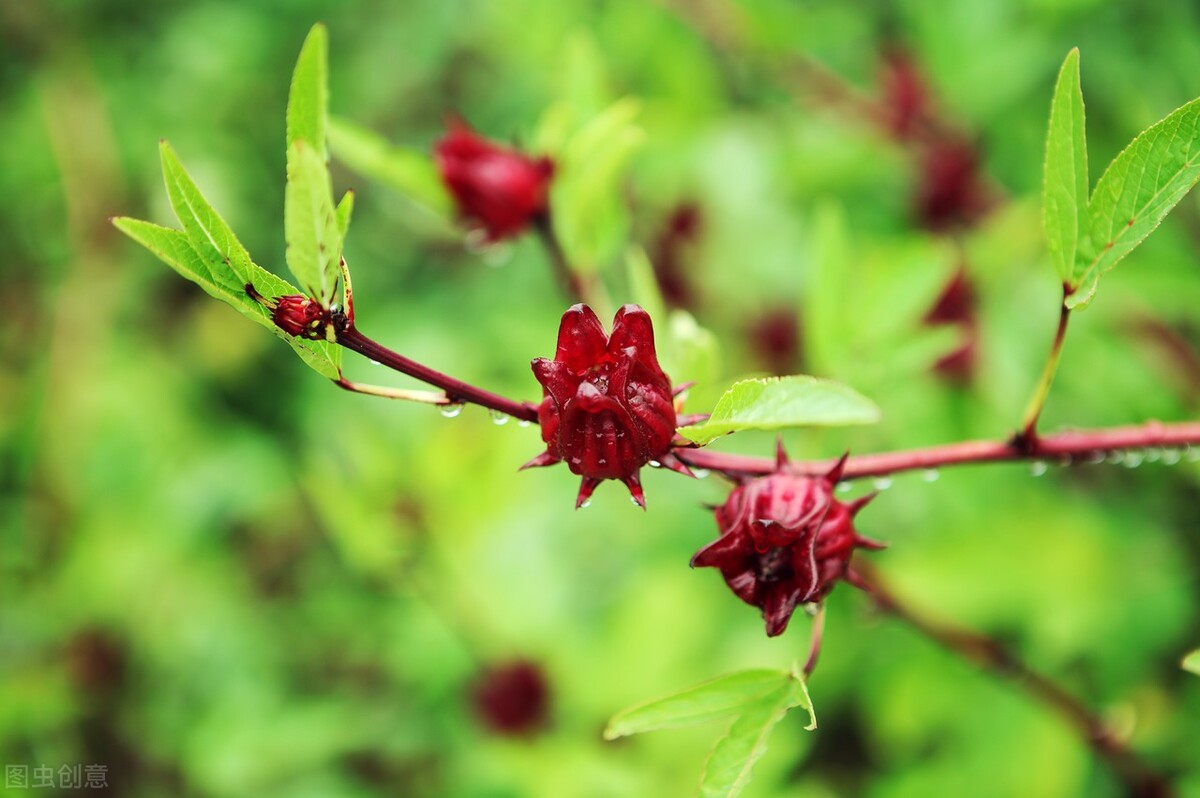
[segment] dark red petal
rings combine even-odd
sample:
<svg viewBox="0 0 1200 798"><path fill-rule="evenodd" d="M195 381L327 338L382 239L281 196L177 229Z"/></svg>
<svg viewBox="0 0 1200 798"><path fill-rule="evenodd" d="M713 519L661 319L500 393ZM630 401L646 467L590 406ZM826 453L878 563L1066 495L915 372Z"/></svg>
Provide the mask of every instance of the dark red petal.
<svg viewBox="0 0 1200 798"><path fill-rule="evenodd" d="M879 541L860 535L856 535L854 539L855 546L871 550L882 550L888 547L887 543Z"/></svg>
<svg viewBox="0 0 1200 798"><path fill-rule="evenodd" d="M650 315L638 305L626 304L619 309L614 318L612 334L608 344L608 352L614 356L630 347L636 347L638 351L638 362L659 374L663 374L656 357L653 327Z"/></svg>
<svg viewBox="0 0 1200 798"><path fill-rule="evenodd" d="M658 460L662 466L671 470L689 477L696 478L696 474L682 461L673 453L669 452Z"/></svg>
<svg viewBox="0 0 1200 798"><path fill-rule="evenodd" d="M581 508L590 498L594 490L601 480L585 476L581 480L581 485L577 496L576 505L576 509Z"/></svg>
<svg viewBox="0 0 1200 798"><path fill-rule="evenodd" d="M690 561L691 567L718 567L722 569L740 567L747 559L749 551L746 541L742 536L735 534L726 534L709 543L695 554Z"/></svg>
<svg viewBox="0 0 1200 798"><path fill-rule="evenodd" d="M846 451L827 474L825 478L831 483L836 483L840 480L844 470L850 452Z"/></svg>
<svg viewBox="0 0 1200 798"><path fill-rule="evenodd" d="M756 606L761 606L761 598L759 594L759 585L757 573L751 568L745 568L740 570L734 569L726 570L722 568L722 575L727 585L736 596L747 603Z"/></svg>
<svg viewBox="0 0 1200 798"><path fill-rule="evenodd" d="M579 384L579 379L566 364L544 358L535 358L530 365L535 377L560 408L575 394Z"/></svg>
<svg viewBox="0 0 1200 798"><path fill-rule="evenodd" d="M763 615L766 622L766 634L772 637L777 636L785 630L798 602L802 600L797 591L793 589L786 583L772 585L768 590L763 605Z"/></svg>
<svg viewBox="0 0 1200 798"><path fill-rule="evenodd" d="M565 312L560 323L555 360L565 363L575 374L580 374L599 363L606 353L606 346L608 339L598 318L590 308L583 304L575 304Z"/></svg>
<svg viewBox="0 0 1200 798"><path fill-rule="evenodd" d="M640 483L639 474L635 472L633 475L626 477L622 480L629 490L633 501L645 511L646 505L643 488Z"/></svg>

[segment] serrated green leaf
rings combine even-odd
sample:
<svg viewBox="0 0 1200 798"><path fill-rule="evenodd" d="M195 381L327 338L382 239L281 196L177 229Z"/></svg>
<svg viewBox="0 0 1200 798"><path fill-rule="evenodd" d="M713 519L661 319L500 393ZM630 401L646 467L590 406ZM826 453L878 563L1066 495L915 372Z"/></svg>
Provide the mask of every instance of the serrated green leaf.
<svg viewBox="0 0 1200 798"><path fill-rule="evenodd" d="M297 140L288 149L284 220L287 264L306 293L327 305L332 300L338 277L342 245L337 210L334 205L330 177L324 157L304 140Z"/></svg>
<svg viewBox="0 0 1200 798"><path fill-rule="evenodd" d="M349 121L335 117L329 120L328 132L330 145L337 158L355 171L367 177L383 182L434 213L448 220L452 217L454 209L453 200L443 184L433 161L427 154L392 145L382 137Z"/></svg>
<svg viewBox="0 0 1200 798"><path fill-rule="evenodd" d="M1181 667L1185 670L1196 675L1200 676L1200 648L1186 655L1182 660Z"/></svg>
<svg viewBox="0 0 1200 798"><path fill-rule="evenodd" d="M302 46L292 77L286 114L286 141L289 149L298 141L303 141L316 150L324 160L328 101L327 34L325 26L319 23L312 27Z"/></svg>
<svg viewBox="0 0 1200 798"><path fill-rule="evenodd" d="M1099 180L1088 205L1087 218L1088 237L1081 242L1071 281L1073 287L1093 283L1125 257L1151 233L1200 178L1200 98L1176 110L1138 135L1113 161ZM1068 298L1068 307L1081 307L1090 300L1092 291Z"/></svg>
<svg viewBox="0 0 1200 798"><path fill-rule="evenodd" d="M253 275L252 263L249 254L228 225L205 199L169 144L164 140L160 144L160 156L164 178L170 202L186 233L189 241L199 254L213 283L233 292L241 291Z"/></svg>
<svg viewBox="0 0 1200 798"><path fill-rule="evenodd" d="M245 282L235 287L212 280L210 262L194 244L188 235L183 232L133 218L119 217L112 220L115 227L150 251L186 278L200 285L206 292L230 305L244 315L270 330L288 343L307 365L329 379L337 379L340 375L341 349L332 344L321 341L312 341L287 335L274 324L268 310L250 297L245 290ZM297 289L276 276L250 262L248 280L262 296L273 297L298 293ZM226 264L219 262L218 267Z"/></svg>
<svg viewBox="0 0 1200 798"><path fill-rule="evenodd" d="M1062 280L1066 283L1072 279L1079 239L1085 227L1089 188L1085 128L1085 112L1080 82L1079 51L1076 47L1069 52L1059 73L1052 102L1044 165L1043 196L1043 218L1049 250Z"/></svg>
<svg viewBox="0 0 1200 798"><path fill-rule="evenodd" d="M874 403L847 386L837 382L805 375L749 379L736 383L720 398L709 419L701 424L680 428L679 433L699 444L703 445L725 434L750 429L768 430L802 426L831 426L874 423L880 419L880 411Z"/></svg>
<svg viewBox="0 0 1200 798"><path fill-rule="evenodd" d="M628 735L655 730L690 726L738 713L755 704L784 690L793 679L791 674L777 670L755 669L727 675L692 687L675 694L639 705L618 713L610 721L604 732L604 739L611 740Z"/></svg>
<svg viewBox="0 0 1200 798"><path fill-rule="evenodd" d="M747 709L732 725L727 735L719 740L706 763L701 779L699 791L700 798L736 798L750 781L752 768L765 752L770 733L791 708L802 705L812 712L811 705L804 682L798 677L789 676L786 683ZM814 719L808 728L816 728Z"/></svg>

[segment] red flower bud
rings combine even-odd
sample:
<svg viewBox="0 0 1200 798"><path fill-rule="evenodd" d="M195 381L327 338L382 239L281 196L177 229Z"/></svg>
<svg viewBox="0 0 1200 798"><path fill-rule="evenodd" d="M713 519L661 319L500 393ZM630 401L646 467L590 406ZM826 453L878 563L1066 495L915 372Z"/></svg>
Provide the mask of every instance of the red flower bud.
<svg viewBox="0 0 1200 798"><path fill-rule="evenodd" d="M555 359L537 358L531 363L535 376L544 389L544 399L539 408L539 421L547 451L524 466L545 466L564 460L572 472L583 477L576 507L583 506L600 480L617 478L626 484L635 502L644 508L644 497L639 478L640 468L652 460L689 474L688 469L669 452L677 422L670 381L657 363L651 318L641 307L626 304L615 315L611 336L606 335L595 313L583 304L570 307L561 320Z"/></svg>
<svg viewBox="0 0 1200 798"><path fill-rule="evenodd" d="M543 728L548 720L550 697L549 687L541 668L533 662L518 660L490 667L481 674L473 688L471 697L474 711L481 722L495 733L507 736L527 736Z"/></svg>
<svg viewBox="0 0 1200 798"><path fill-rule="evenodd" d="M315 340L324 338L324 328L327 312L319 303L304 295L286 295L274 299L274 307L272 311L272 319L278 327L293 336L299 336Z"/></svg>
<svg viewBox="0 0 1200 798"><path fill-rule="evenodd" d="M960 267L958 271L946 286L937 301L924 320L928 326L953 325L963 333L963 342L960 347L944 356L935 364L934 369L937 374L952 382L962 383L969 382L975 371L977 356L977 343L979 335L977 313L977 302L974 286L964 268Z"/></svg>
<svg viewBox="0 0 1200 798"><path fill-rule="evenodd" d="M857 535L851 519L874 495L846 504L832 498L845 458L827 475L820 477L801 477L781 470L787 459L780 448L780 472L746 482L732 492L725 504L715 509L715 517L722 536L699 551L691 560L692 567L717 567L731 590L742 600L763 610L768 637L783 633L797 604L821 601L839 580L848 577L850 557L856 547L878 549L884 545Z"/></svg>
<svg viewBox="0 0 1200 798"><path fill-rule="evenodd" d="M462 121L452 121L446 134L435 146L436 163L444 183L453 196L461 216L483 229L490 243L519 234L534 218L546 212L549 182L554 172L554 163L548 158L533 158L478 136Z"/></svg>

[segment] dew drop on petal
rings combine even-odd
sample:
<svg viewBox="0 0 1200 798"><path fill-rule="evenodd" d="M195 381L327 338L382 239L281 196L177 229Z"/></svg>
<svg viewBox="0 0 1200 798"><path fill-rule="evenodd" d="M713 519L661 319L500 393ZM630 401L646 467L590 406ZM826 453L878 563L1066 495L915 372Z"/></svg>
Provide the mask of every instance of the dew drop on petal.
<svg viewBox="0 0 1200 798"><path fill-rule="evenodd" d="M934 482L938 480L940 476L940 471L936 468L930 468L922 471L921 477L924 482Z"/></svg>
<svg viewBox="0 0 1200 798"><path fill-rule="evenodd" d="M583 502L579 505L578 509L583 509L589 507L592 503L592 499L588 498Z"/></svg>
<svg viewBox="0 0 1200 798"><path fill-rule="evenodd" d="M1048 471L1048 466L1046 462L1039 460L1034 460L1030 466L1030 472L1032 476L1036 477L1044 475Z"/></svg>
<svg viewBox="0 0 1200 798"><path fill-rule="evenodd" d="M653 468L661 468L662 466L661 462L652 459L648 461L648 465Z"/></svg>
<svg viewBox="0 0 1200 798"><path fill-rule="evenodd" d="M454 418L461 414L464 406L462 403L453 403L440 406L440 412L443 417L450 418Z"/></svg>

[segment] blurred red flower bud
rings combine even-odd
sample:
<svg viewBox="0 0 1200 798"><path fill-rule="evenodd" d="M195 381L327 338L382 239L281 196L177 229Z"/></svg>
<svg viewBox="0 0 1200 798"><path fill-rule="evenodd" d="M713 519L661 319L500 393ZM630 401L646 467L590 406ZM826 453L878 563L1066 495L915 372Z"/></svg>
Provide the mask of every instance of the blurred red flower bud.
<svg viewBox="0 0 1200 798"><path fill-rule="evenodd" d="M312 339L321 339L325 337L324 325L326 318L326 310L317 302L306 296L300 295L287 295L273 299L274 307L272 311L272 319L278 327L291 335Z"/></svg>
<svg viewBox="0 0 1200 798"><path fill-rule="evenodd" d="M965 139L947 137L930 143L920 155L918 185L913 199L915 216L923 227L932 231L945 231L958 226L969 225L979 220L988 209L990 202L979 169L979 155L975 146Z"/></svg>
<svg viewBox="0 0 1200 798"><path fill-rule="evenodd" d="M944 356L935 364L934 369L937 374L952 382L968 382L974 375L977 357L977 342L979 337L976 294L973 284L964 268L960 267L954 276L947 284L933 307L925 317L924 322L929 326L950 325L957 327L963 333L963 343L956 349Z"/></svg>
<svg viewBox="0 0 1200 798"><path fill-rule="evenodd" d="M722 536L693 555L692 567L717 567L731 590L742 600L762 610L768 637L783 633L797 605L822 600L848 572L851 555L856 547L876 549L884 545L858 535L853 527L853 517L874 495L846 504L833 499L833 489L839 479L844 459L827 475L820 477L797 476L781 470L787 459L780 448L780 472L752 480L734 489L725 504L715 509L715 517Z"/></svg>
<svg viewBox="0 0 1200 798"><path fill-rule="evenodd" d="M452 120L448 125L448 131L435 146L435 160L442 179L454 198L460 215L483 230L489 243L520 234L537 216L546 214L549 184L554 171L554 163L548 158L533 158L479 136L460 120Z"/></svg>
<svg viewBox="0 0 1200 798"><path fill-rule="evenodd" d="M524 466L545 466L564 460L572 472L583 477L576 506L583 506L600 480L617 478L626 484L635 502L644 508L645 504L638 471L652 460L690 475L690 471L669 452L677 422L670 381L657 363L651 318L637 305L625 305L616 313L611 335L606 335L593 310L579 303L568 310L561 320L555 359L537 358L531 363L535 376L544 389L544 399L539 408L539 421L547 451Z"/></svg>
<svg viewBox="0 0 1200 798"><path fill-rule="evenodd" d="M529 736L546 726L549 714L550 692L543 670L536 664L522 659L489 667L477 679L471 694L472 706L477 717L491 731L504 736Z"/></svg>

